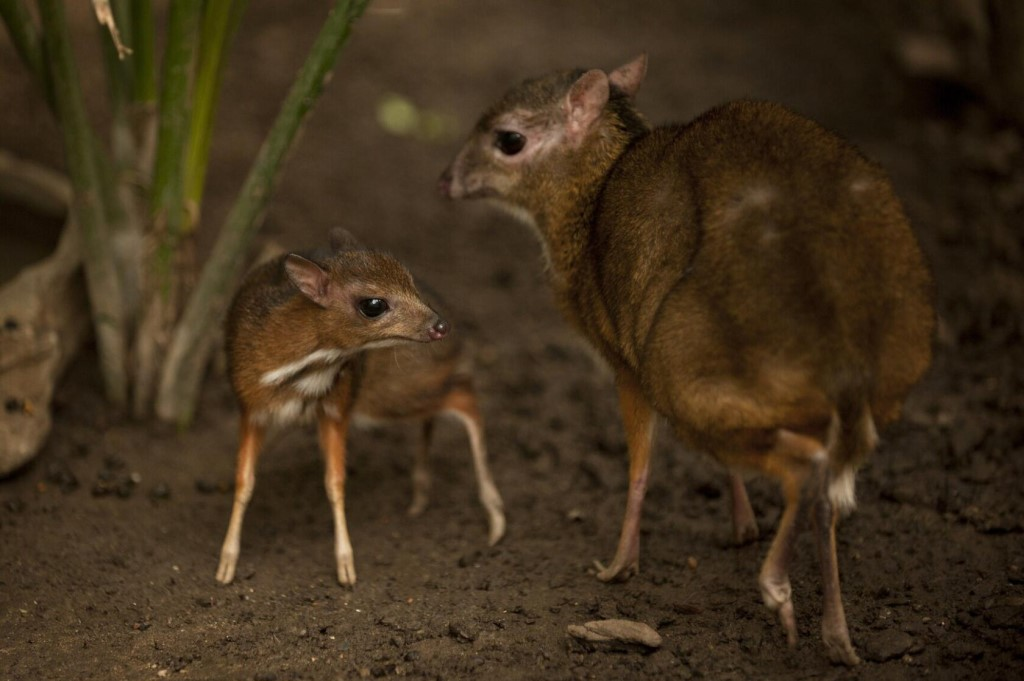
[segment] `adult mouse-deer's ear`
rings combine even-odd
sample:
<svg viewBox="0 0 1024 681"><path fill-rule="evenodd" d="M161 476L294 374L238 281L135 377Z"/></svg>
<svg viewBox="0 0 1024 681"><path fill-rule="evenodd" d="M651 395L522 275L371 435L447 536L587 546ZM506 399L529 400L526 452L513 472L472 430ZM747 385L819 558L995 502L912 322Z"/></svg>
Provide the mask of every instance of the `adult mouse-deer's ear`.
<svg viewBox="0 0 1024 681"><path fill-rule="evenodd" d="M570 88L564 104L567 115L566 129L569 140L575 144L579 144L600 117L609 96L609 82L607 74L597 69L585 72Z"/></svg>
<svg viewBox="0 0 1024 681"><path fill-rule="evenodd" d="M326 307L328 294L329 276L319 265L297 254L289 254L285 260L284 265L287 276L293 285L305 296L322 307Z"/></svg>
<svg viewBox="0 0 1024 681"><path fill-rule="evenodd" d="M634 98L645 77L647 68L647 57L646 53L642 53L632 60L609 73L609 79L610 83L625 92L630 98Z"/></svg>
<svg viewBox="0 0 1024 681"><path fill-rule="evenodd" d="M356 250L363 250L362 244L358 240L351 232L341 227L335 227L330 230L329 237L329 243L330 247L333 252Z"/></svg>

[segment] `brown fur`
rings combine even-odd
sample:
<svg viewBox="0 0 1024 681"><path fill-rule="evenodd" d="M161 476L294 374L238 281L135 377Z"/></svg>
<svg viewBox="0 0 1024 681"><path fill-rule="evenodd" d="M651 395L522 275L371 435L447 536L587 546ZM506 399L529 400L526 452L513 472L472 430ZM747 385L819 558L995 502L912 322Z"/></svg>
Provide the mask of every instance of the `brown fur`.
<svg viewBox="0 0 1024 681"><path fill-rule="evenodd" d="M567 318L597 348L616 372L630 444L632 481L626 521L614 564L600 575L605 579L624 578L638 565L636 527L646 479L649 439L631 432L650 427L639 402L666 416L682 441L710 452L729 466L750 467L783 480L825 482L850 476L875 445L874 426L897 418L902 400L930 363L933 320L930 277L887 175L844 140L775 103L744 101L725 104L686 124L650 128L631 103L646 70L645 56L613 71L565 71L523 82L487 111L439 184L449 198L494 198L535 227L548 258L557 302ZM836 594L826 639L840 661L855 662ZM518 132L527 139L521 151L506 153L501 146L502 131ZM812 474L815 450L827 453L829 471ZM789 552L779 549L769 577L778 579ZM787 504L799 504L799 496L787 493ZM784 621L793 641L796 626Z"/></svg>
<svg viewBox="0 0 1024 681"><path fill-rule="evenodd" d="M424 510L429 479L425 464L433 418L449 412L462 420L470 436L481 499L489 516L491 544L500 539L504 531L502 504L487 467L481 421L464 348L457 337L430 344L448 335L449 327L420 296L408 271L389 255L361 250L348 233L333 233L331 251L286 255L258 267L244 280L229 310L226 335L229 376L242 411L235 503L216 576L223 584L232 581L238 556L242 521L255 481L255 465L267 425L284 425L303 418L317 418L326 467L325 483L335 516L338 580L344 585L352 585L356 578L344 511L345 440L352 415L378 420L412 420L424 423L424 438L415 461L413 514ZM361 312L361 302L373 298L387 300L387 313L372 317ZM385 341L390 347L371 348Z"/></svg>

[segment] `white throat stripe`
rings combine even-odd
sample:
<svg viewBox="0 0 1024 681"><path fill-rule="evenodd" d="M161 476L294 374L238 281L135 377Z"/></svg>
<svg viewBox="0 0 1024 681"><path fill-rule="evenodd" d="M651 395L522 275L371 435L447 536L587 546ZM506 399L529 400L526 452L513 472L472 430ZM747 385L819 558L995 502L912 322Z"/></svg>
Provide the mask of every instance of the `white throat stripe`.
<svg viewBox="0 0 1024 681"><path fill-rule="evenodd" d="M312 365L322 363L326 364L338 361L345 353L339 349L319 349L299 359L267 372L261 376L260 381L262 385L279 385L301 371Z"/></svg>

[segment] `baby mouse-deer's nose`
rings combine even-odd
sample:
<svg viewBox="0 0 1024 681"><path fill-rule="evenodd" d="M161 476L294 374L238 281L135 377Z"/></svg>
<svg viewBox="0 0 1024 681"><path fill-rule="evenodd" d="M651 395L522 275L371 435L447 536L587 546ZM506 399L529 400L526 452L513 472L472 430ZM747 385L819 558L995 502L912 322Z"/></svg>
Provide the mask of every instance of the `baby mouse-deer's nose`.
<svg viewBox="0 0 1024 681"><path fill-rule="evenodd" d="M431 340L440 340L446 336L450 329L450 324L446 321L439 318L437 322L428 330L428 335Z"/></svg>

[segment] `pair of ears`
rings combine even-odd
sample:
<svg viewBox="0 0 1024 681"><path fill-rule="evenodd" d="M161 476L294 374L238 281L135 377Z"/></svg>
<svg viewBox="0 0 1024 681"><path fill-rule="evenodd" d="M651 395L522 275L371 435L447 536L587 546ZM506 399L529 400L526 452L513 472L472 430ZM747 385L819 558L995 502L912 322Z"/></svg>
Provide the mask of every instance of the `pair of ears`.
<svg viewBox="0 0 1024 681"><path fill-rule="evenodd" d="M601 114L609 98L611 86L615 86L630 98L634 98L645 76L647 68L647 54L640 54L629 62L608 73L597 69L590 70L581 75L570 88L565 101L567 116L567 126L570 137L579 138L586 134Z"/></svg>
<svg viewBox="0 0 1024 681"><path fill-rule="evenodd" d="M330 275L315 262L297 254L292 253L286 256L284 263L285 272L291 283L305 296L318 305L326 307L328 301L330 284ZM340 227L334 227L329 234L329 240L331 251L335 253L344 251L365 250L360 241L347 230Z"/></svg>

